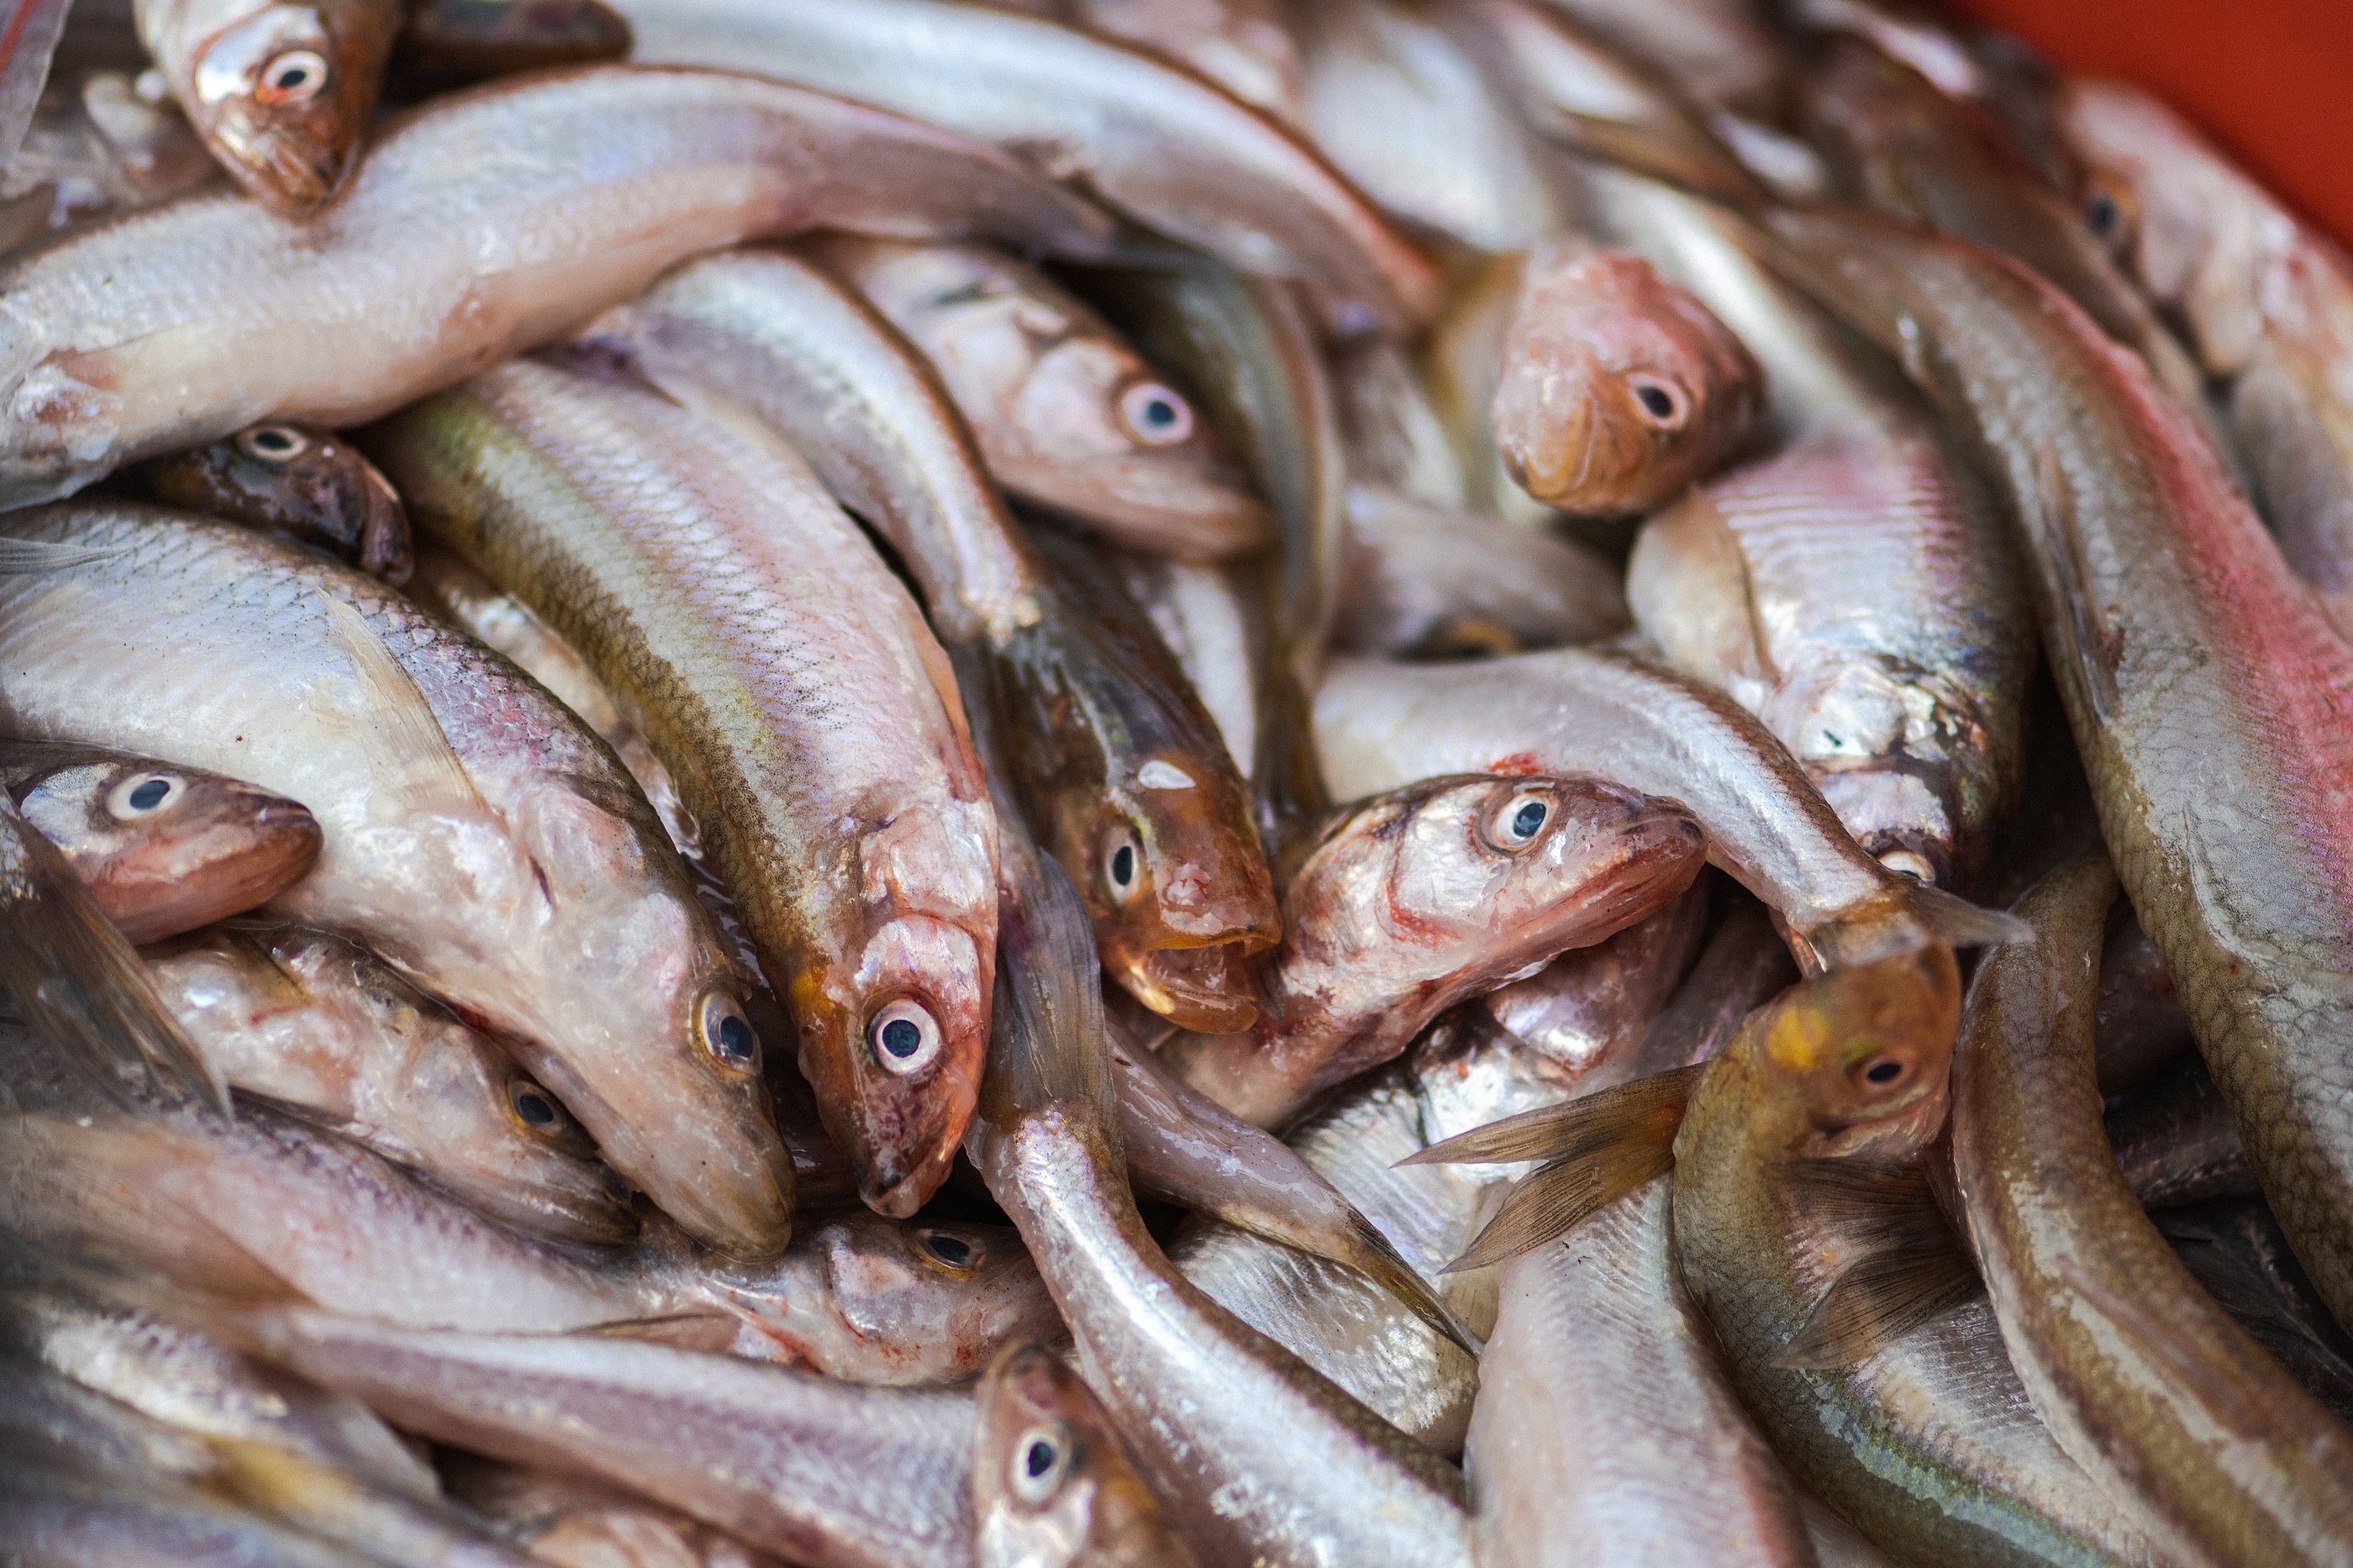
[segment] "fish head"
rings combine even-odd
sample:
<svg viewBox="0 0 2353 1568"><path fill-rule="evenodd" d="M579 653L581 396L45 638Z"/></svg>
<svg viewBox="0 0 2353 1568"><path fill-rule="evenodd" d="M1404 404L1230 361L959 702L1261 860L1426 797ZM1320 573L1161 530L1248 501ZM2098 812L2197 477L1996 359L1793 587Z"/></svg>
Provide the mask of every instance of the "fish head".
<svg viewBox="0 0 2353 1568"><path fill-rule="evenodd" d="M1958 970L1952 948L1938 942L1915 951L1825 973L1802 981L1749 1019L1742 1030L1755 1040L1753 1066L1765 1090L1803 1119L1801 1153L1821 1157L1866 1155L1893 1161L1915 1152L1932 1141L1942 1125L1961 1005Z"/></svg>
<svg viewBox="0 0 2353 1568"><path fill-rule="evenodd" d="M410 529L404 507L387 479L359 450L321 428L269 422L248 427L230 437L142 465L140 477L153 498L187 510L291 535L381 579L399 584L406 580L414 564Z"/></svg>
<svg viewBox="0 0 2353 1568"><path fill-rule="evenodd" d="M1695 297L1636 257L1560 249L1533 258L1504 342L1504 356L1492 405L1492 425L1499 453L1513 479L1535 499L1573 514L1609 515L1641 511L1662 503L1741 446L1763 408L1763 372L1738 338Z"/></svg>
<svg viewBox="0 0 2353 1568"><path fill-rule="evenodd" d="M1272 537L1272 519L1210 426L1184 395L1107 332L1074 331L1043 348L1013 394L1007 410L1023 464L1008 480L1038 500L1073 516L1101 522L1124 539L1155 543L1187 556L1229 555L1257 547Z"/></svg>
<svg viewBox="0 0 2353 1568"><path fill-rule="evenodd" d="M862 1200L878 1214L905 1218L928 1200L950 1170L974 1110L987 1044L996 950L996 816L987 802L966 799L925 810L875 811L851 841L865 907L875 913L851 945L807 957L785 982L786 999L799 1030L799 1065L817 1099L826 1130L852 1163Z"/></svg>
<svg viewBox="0 0 2353 1568"><path fill-rule="evenodd" d="M1057 1333L1061 1320L1017 1233L1004 1226L894 1221L869 1213L853 1213L801 1235L787 1256L791 1268L765 1270L727 1266L707 1271L708 1285L791 1356L842 1377L892 1383L953 1383L975 1376L1011 1341ZM812 1274L821 1324L807 1321ZM807 1344L813 1332L832 1342L829 1351Z"/></svg>
<svg viewBox="0 0 2353 1568"><path fill-rule="evenodd" d="M216 773L127 756L75 762L35 780L18 801L26 819L65 854L107 914L133 943L152 942L250 910L288 888L308 872L320 851L323 831L309 811L292 800Z"/></svg>
<svg viewBox="0 0 2353 1568"><path fill-rule="evenodd" d="M1082 1380L1053 1353L1034 1343L1010 1346L993 1363L977 1390L973 1486L982 1561L1056 1565L1117 1565L1121 1568L1184 1568L1194 1562L1134 1464L1114 1425Z"/></svg>
<svg viewBox="0 0 2353 1568"><path fill-rule="evenodd" d="M281 215L297 216L322 204L338 189L356 161L377 96L385 44L362 16L367 8L280 3L250 12L206 40L195 58L190 118L231 174L247 192Z"/></svg>

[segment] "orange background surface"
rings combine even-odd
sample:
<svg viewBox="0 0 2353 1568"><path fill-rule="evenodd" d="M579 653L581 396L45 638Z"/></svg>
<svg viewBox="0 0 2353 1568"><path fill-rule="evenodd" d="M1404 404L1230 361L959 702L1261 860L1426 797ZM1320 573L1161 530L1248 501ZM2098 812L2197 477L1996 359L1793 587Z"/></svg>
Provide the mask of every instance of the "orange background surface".
<svg viewBox="0 0 2353 1568"><path fill-rule="evenodd" d="M2026 38L2068 69L2118 76L2153 90L2197 121L2275 190L2347 242L2353 243L2353 0L1955 0L1959 12Z"/></svg>

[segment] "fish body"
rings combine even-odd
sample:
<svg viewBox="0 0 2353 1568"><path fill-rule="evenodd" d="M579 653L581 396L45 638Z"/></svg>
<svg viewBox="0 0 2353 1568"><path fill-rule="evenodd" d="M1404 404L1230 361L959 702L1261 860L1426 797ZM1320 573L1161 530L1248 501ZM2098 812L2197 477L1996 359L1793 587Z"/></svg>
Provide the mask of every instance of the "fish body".
<svg viewBox="0 0 2353 1568"><path fill-rule="evenodd" d="M1060 8L1069 20L1181 63L1280 121L1295 126L1304 118L1305 69L1289 11L1279 0L1063 0Z"/></svg>
<svg viewBox="0 0 2353 1568"><path fill-rule="evenodd" d="M235 779L94 747L0 741L0 778L26 822L59 850L107 917L132 944L158 941L248 910L285 890L311 870L322 836L316 819L297 803Z"/></svg>
<svg viewBox="0 0 2353 1568"><path fill-rule="evenodd" d="M1351 651L1409 658L1524 649L1589 642L1624 630L1629 618L1617 572L1608 559L1572 541L1460 509L1435 506L1390 491L1351 485L1347 495L1348 541L1335 645Z"/></svg>
<svg viewBox="0 0 2353 1568"><path fill-rule="evenodd" d="M395 41L391 70L403 89L420 95L509 75L622 59L630 53L631 35L626 19L600 0L539 0L520 6L510 0L414 0L404 5L401 29Z"/></svg>
<svg viewBox="0 0 2353 1568"><path fill-rule="evenodd" d="M358 160L402 15L398 0L136 0L132 9L139 35L191 123L217 160L247 192L277 213L299 218L335 195Z"/></svg>
<svg viewBox="0 0 2353 1568"><path fill-rule="evenodd" d="M148 497L168 506L274 531L324 551L372 575L402 586L414 565L408 520L390 483L356 448L324 429L274 423L252 426L228 438L141 464L132 480Z"/></svg>
<svg viewBox="0 0 2353 1568"><path fill-rule="evenodd" d="M659 825L605 745L505 660L346 567L248 530L112 501L10 513L4 531L53 568L0 578L0 639L9 670L7 725L26 737L102 744L231 774L306 803L325 836L316 866L268 906L272 914L361 941L413 983L510 1040L525 1066L589 1131L615 1169L712 1245L751 1253L775 1252L788 1236L790 1173L759 1089L755 1046L745 1053L740 1001L727 955Z"/></svg>
<svg viewBox="0 0 2353 1568"><path fill-rule="evenodd" d="M1093 252L1103 243L1101 217L994 152L886 113L776 84L712 72L608 66L538 77L427 104L385 130L335 205L311 222L283 218L230 193L204 194L107 221L0 268L0 377L13 411L0 426L0 498L12 506L68 494L123 463L216 440L257 423L281 419L343 428L376 417L498 360L569 331L605 307L639 292L673 262L746 237L826 224L917 239L976 234L1057 251ZM252 353L252 343L301 342L301 353Z"/></svg>
<svg viewBox="0 0 2353 1568"><path fill-rule="evenodd" d="M1001 1353L977 1387L973 1496L979 1568L1191 1568L1197 1561L1135 1468L1116 1427L1078 1375L1050 1352L1036 1345L1015 1345Z"/></svg>
<svg viewBox="0 0 2353 1568"><path fill-rule="evenodd" d="M762 432L708 423L650 394L550 364L524 361L492 371L392 421L370 440L436 539L532 604L634 708L702 831L705 857L736 896L766 977L794 1015L800 1063L833 1136L860 1168L861 1196L881 1213L910 1215L943 1180L969 1116L986 1036L995 932L996 823L947 663L913 600L794 451Z"/></svg>

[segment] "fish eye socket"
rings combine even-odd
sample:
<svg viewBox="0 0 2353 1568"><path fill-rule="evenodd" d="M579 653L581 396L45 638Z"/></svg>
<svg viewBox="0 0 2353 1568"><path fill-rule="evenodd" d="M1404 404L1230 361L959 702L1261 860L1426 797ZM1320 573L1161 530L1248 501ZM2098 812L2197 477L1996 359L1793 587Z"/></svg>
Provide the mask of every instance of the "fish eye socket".
<svg viewBox="0 0 2353 1568"><path fill-rule="evenodd" d="M1882 1053L1865 1059L1853 1069L1852 1076L1857 1085L1867 1089L1881 1090L1894 1088L1909 1075L1910 1064L1904 1057L1894 1053Z"/></svg>
<svg viewBox="0 0 2353 1568"><path fill-rule="evenodd" d="M1907 847L1896 847L1881 852L1877 858L1886 868L1916 883L1934 886L1937 880L1935 867L1923 854Z"/></svg>
<svg viewBox="0 0 2353 1568"><path fill-rule="evenodd" d="M1629 384L1639 409L1646 419L1662 430L1678 431L1688 420L1690 410L1689 400L1679 387L1661 377L1645 373L1638 373L1629 377Z"/></svg>
<svg viewBox="0 0 2353 1568"><path fill-rule="evenodd" d="M748 1073L756 1069L759 1059L759 1037L733 997L717 990L706 995L698 1012L698 1029L703 1047L718 1061L733 1070Z"/></svg>
<svg viewBox="0 0 2353 1568"><path fill-rule="evenodd" d="M1033 1506L1044 1503L1060 1489L1071 1468L1076 1442L1069 1428L1060 1422L1044 1424L1025 1430L1013 1445L1009 1480L1014 1496Z"/></svg>
<svg viewBox="0 0 2353 1568"><path fill-rule="evenodd" d="M2106 192L2094 193L2086 208L2086 217L2094 234L2102 238L2112 237L2121 223L2121 211L2114 197Z"/></svg>
<svg viewBox="0 0 2353 1568"><path fill-rule="evenodd" d="M1124 904L1132 900L1140 889L1143 879L1143 859L1140 841L1132 826L1122 826L1113 831L1106 845L1103 867L1104 882L1111 897L1116 903Z"/></svg>
<svg viewBox="0 0 2353 1568"><path fill-rule="evenodd" d="M132 821L152 816L176 800L184 789L184 781L174 775L150 773L134 775L121 782L109 794L106 803L109 813L118 820Z"/></svg>
<svg viewBox="0 0 2353 1568"><path fill-rule="evenodd" d="M262 425L242 431L236 438L237 447L247 456L272 465L286 463L303 453L310 444L308 437L299 429L287 425Z"/></svg>
<svg viewBox="0 0 2353 1568"><path fill-rule="evenodd" d="M942 1049L941 1029L930 1012L916 1002L902 999L881 1009L870 1019L866 1033L871 1056L885 1071L899 1077L920 1073L936 1059Z"/></svg>
<svg viewBox="0 0 2353 1568"><path fill-rule="evenodd" d="M1183 396L1163 384L1146 381L1131 384L1119 395L1118 411L1122 425L1133 438L1147 446L1169 446L1186 441L1194 431L1194 415Z"/></svg>
<svg viewBox="0 0 2353 1568"><path fill-rule="evenodd" d="M517 1119L528 1129L541 1132L554 1132L559 1129L563 1114L552 1098L535 1084L527 1080L516 1079L509 1087L509 1102Z"/></svg>
<svg viewBox="0 0 2353 1568"><path fill-rule="evenodd" d="M303 102L318 95L327 85L331 70L326 59L314 50L297 48L274 57L262 67L256 96L262 104L275 107Z"/></svg>
<svg viewBox="0 0 2353 1568"><path fill-rule="evenodd" d="M924 1230L917 1236L918 1244L928 1257L944 1268L959 1273L969 1273L977 1269L982 1260L981 1251L965 1237L942 1230Z"/></svg>
<svg viewBox="0 0 2353 1568"><path fill-rule="evenodd" d="M1553 816L1554 803L1548 795L1523 790L1512 795L1490 814L1482 827L1482 835L1492 847L1509 853L1527 848L1539 837Z"/></svg>

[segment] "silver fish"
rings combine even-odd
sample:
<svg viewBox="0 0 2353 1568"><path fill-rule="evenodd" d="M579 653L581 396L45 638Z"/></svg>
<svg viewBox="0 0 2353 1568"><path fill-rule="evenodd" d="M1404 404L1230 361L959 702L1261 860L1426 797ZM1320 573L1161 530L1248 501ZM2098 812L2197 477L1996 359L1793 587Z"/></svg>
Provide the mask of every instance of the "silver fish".
<svg viewBox="0 0 2353 1568"><path fill-rule="evenodd" d="M1347 493L1348 539L1334 644L1349 651L1409 658L1504 652L1593 641L1625 630L1630 617L1614 564L1593 550L1559 536L1457 508L1437 507L1395 492L1352 484Z"/></svg>

